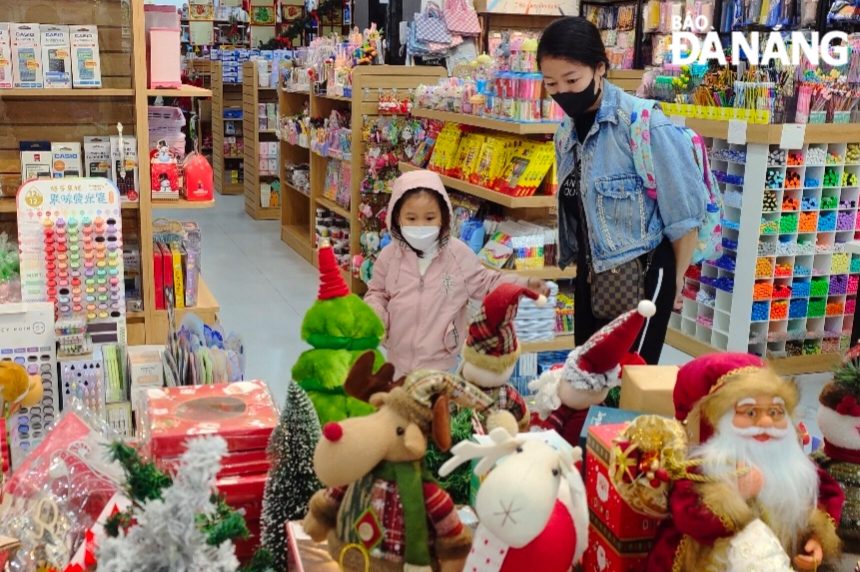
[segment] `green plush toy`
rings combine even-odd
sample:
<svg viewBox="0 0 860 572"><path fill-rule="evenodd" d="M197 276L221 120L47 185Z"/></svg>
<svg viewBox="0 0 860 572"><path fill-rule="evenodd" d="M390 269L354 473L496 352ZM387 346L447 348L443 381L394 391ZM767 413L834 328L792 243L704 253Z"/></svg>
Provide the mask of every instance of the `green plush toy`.
<svg viewBox="0 0 860 572"><path fill-rule="evenodd" d="M374 311L356 295L351 293L342 277L331 246L327 243L321 243L318 252L318 257L321 279L318 299L306 314L302 326L302 339L313 347L302 354L292 370L292 376L311 398L322 426L329 422L337 422L346 418L366 415L373 412L374 407L346 395L343 385L353 364L365 351L372 350L376 355L374 371L383 365L384 359L377 349L384 335L384 325Z"/></svg>

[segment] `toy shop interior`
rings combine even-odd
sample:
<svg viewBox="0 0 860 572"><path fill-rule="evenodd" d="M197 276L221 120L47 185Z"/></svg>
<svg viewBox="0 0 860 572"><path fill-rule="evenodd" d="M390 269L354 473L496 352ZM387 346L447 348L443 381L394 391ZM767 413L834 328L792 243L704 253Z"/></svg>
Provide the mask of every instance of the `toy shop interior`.
<svg viewBox="0 0 860 572"><path fill-rule="evenodd" d="M860 6L846 0L0 0L0 571L7 572L853 572L860 572L860 320Z"/></svg>

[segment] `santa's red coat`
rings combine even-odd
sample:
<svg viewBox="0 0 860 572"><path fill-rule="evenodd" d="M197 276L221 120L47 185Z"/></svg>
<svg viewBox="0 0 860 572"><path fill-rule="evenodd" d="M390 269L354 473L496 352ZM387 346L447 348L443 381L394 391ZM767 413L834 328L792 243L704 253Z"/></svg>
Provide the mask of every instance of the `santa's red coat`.
<svg viewBox="0 0 860 572"><path fill-rule="evenodd" d="M557 410L553 411L551 415L542 424L542 428L555 430L563 439L573 446L576 447L580 445L580 436L588 415L588 409L576 410L562 404Z"/></svg>

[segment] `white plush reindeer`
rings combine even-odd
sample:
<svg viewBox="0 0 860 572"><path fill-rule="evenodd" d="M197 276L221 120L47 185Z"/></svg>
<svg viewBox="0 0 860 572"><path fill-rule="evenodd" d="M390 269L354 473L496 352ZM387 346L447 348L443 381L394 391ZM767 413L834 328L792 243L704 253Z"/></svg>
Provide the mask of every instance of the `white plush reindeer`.
<svg viewBox="0 0 860 572"><path fill-rule="evenodd" d="M481 444L463 440L452 449L453 457L440 468L440 475L444 477L465 462L480 459L474 471L477 476L487 475L478 492L475 507L480 523L465 570L487 572L520 572L531 569L539 561L541 572L567 572L581 557L587 545L589 519L584 484L574 465L582 456L581 448L575 448L572 455L556 449L545 442L520 436L512 436L502 427L489 432L490 444Z"/></svg>

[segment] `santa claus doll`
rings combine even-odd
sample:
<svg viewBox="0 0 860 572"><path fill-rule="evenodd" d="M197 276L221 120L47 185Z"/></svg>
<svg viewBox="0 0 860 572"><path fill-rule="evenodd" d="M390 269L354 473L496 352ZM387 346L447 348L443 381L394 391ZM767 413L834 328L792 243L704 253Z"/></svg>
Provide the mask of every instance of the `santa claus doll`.
<svg viewBox="0 0 860 572"><path fill-rule="evenodd" d="M688 478L674 481L669 496L670 516L662 525L648 560L646 572L719 572L727 569L734 539L745 531L747 525L764 523L778 540L798 571L812 571L838 557L840 545L834 523L839 522L844 496L837 483L805 455L792 418L798 402L798 392L794 385L781 379L759 359L749 354L724 353L703 356L688 363L679 370L673 397L677 419L685 423L691 445Z"/></svg>

